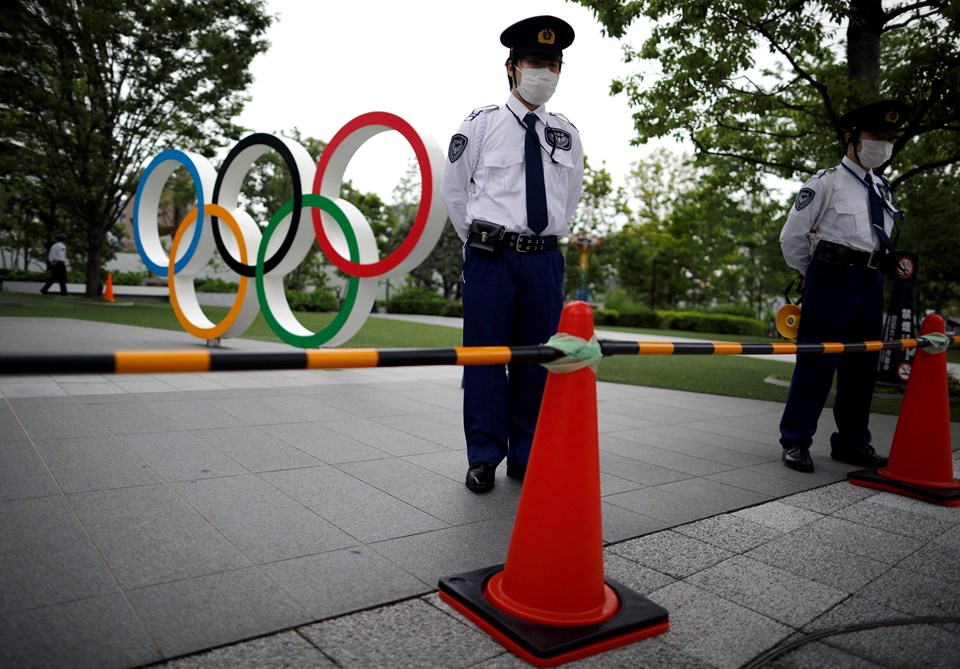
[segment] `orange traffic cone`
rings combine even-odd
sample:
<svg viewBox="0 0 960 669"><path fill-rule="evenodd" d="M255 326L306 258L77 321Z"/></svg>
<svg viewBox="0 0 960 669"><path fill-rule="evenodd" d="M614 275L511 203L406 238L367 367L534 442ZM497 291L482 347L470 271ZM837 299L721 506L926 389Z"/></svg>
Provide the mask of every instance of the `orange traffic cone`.
<svg viewBox="0 0 960 669"><path fill-rule="evenodd" d="M960 506L960 482L954 479L953 468L946 358L942 353L927 353L921 350L915 354L891 449L888 465L883 468L848 473L848 478L854 484L889 491L946 506ZM924 319L921 329L921 335L944 332L944 320L933 313Z"/></svg>
<svg viewBox="0 0 960 669"><path fill-rule="evenodd" d="M104 293L104 299L107 301L112 302L114 301L114 297L112 279L112 274L108 273L106 285Z"/></svg>
<svg viewBox="0 0 960 669"><path fill-rule="evenodd" d="M587 367L570 373L549 373L542 404L550 409L540 413L505 564L440 579L440 597L524 661L538 667L553 667L668 631L668 611L613 580L604 581L596 384L595 372ZM560 331L588 341L593 335L592 309L581 301L566 305L560 321Z"/></svg>

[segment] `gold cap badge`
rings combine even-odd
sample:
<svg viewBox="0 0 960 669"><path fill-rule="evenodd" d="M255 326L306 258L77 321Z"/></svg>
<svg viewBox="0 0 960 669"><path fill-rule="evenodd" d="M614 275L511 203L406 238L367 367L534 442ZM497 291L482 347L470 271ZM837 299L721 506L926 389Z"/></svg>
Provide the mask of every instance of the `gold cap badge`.
<svg viewBox="0 0 960 669"><path fill-rule="evenodd" d="M555 34L553 30L549 28L546 28L538 33L537 39L538 43L552 45L555 41Z"/></svg>
<svg viewBox="0 0 960 669"><path fill-rule="evenodd" d="M893 124L897 123L900 114L896 111L890 111L885 114L885 121Z"/></svg>

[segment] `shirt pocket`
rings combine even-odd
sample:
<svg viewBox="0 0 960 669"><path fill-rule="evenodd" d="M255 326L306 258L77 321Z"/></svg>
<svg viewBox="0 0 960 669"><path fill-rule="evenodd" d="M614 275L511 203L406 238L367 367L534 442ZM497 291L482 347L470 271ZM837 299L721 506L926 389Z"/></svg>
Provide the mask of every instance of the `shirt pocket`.
<svg viewBox="0 0 960 669"><path fill-rule="evenodd" d="M850 239L856 237L862 239L872 239L872 232L870 219L869 204L865 199L840 199L834 201L833 205L837 215L835 233L842 239Z"/></svg>
<svg viewBox="0 0 960 669"><path fill-rule="evenodd" d="M497 197L513 195L522 195L524 191L524 177L523 152L518 149L501 149L485 153L482 159L483 182L481 186L482 190L492 197Z"/></svg>
<svg viewBox="0 0 960 669"><path fill-rule="evenodd" d="M556 188L556 192L565 193L574 174L574 161L570 151L558 150L554 152L552 161L548 160L545 164L545 183L553 183Z"/></svg>

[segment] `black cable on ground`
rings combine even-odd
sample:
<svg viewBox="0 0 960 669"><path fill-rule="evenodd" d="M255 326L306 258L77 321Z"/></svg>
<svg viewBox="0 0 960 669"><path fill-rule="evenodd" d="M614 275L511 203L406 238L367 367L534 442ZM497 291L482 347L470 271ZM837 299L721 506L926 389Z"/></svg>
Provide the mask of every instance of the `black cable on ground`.
<svg viewBox="0 0 960 669"><path fill-rule="evenodd" d="M836 635L885 627L924 624L960 623L960 617L951 617L922 617L907 619L884 620L865 623L858 623L843 625L814 632L790 642L773 648L759 655L749 662L741 667L741 669L758 669L773 660L792 651L809 642Z"/></svg>

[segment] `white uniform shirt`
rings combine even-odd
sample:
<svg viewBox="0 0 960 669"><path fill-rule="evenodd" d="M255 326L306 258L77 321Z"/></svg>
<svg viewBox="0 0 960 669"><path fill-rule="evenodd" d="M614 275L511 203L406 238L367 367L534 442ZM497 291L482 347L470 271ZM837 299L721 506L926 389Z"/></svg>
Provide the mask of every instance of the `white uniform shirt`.
<svg viewBox="0 0 960 669"><path fill-rule="evenodd" d="M66 250L64 242L56 241L51 247L48 254L48 260L52 263L64 263L66 260Z"/></svg>
<svg viewBox="0 0 960 669"><path fill-rule="evenodd" d="M780 235L781 249L787 264L805 274L813 256L814 249L820 240L827 240L861 251L872 252L883 248L871 224L868 190L863 178L867 171L845 156L838 167L820 171L806 183L799 193ZM879 178L871 174L875 188L884 200L884 228L888 235L893 232L893 213L898 213L892 204L892 194Z"/></svg>
<svg viewBox="0 0 960 669"><path fill-rule="evenodd" d="M477 218L505 226L508 232L532 234L527 224L524 155L525 128L520 123L529 110L512 94L504 107L493 106L476 110L466 118L451 141L443 177L442 196L452 223L461 239L466 240L470 223ZM548 215L547 226L540 235L565 235L580 198L583 185L583 152L578 130L562 116L547 113L543 105L532 112L539 118L536 128L540 140Z"/></svg>

